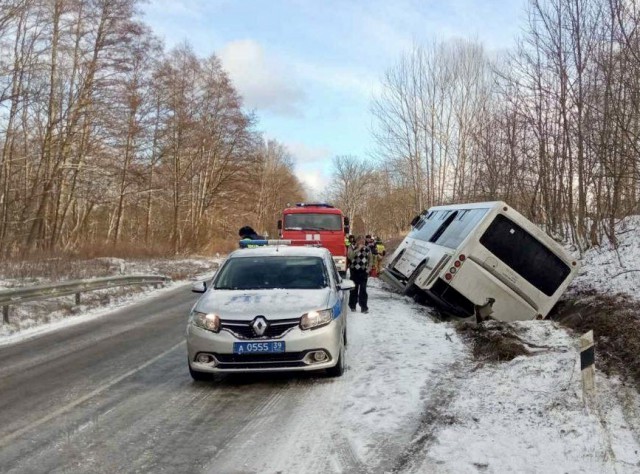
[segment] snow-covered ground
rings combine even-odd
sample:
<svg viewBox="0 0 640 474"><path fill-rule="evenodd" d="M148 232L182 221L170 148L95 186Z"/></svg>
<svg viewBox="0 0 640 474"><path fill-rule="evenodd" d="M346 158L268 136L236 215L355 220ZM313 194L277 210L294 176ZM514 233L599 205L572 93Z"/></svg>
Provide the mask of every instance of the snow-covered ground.
<svg viewBox="0 0 640 474"><path fill-rule="evenodd" d="M486 472L613 473L640 472L640 398L634 387L598 372L596 399L586 404L582 395L577 336L552 321L535 321L512 324L523 340L543 348L505 363L475 361L468 344L460 338L453 323L440 323L430 316L429 309L388 291L379 280L370 279L370 314L350 313L347 372L339 380L322 380L304 387L303 394L284 390L227 446L226 453L248 452L243 466L238 466L238 457L218 456L211 472L354 472L463 473ZM640 216L620 223L618 250L605 246L590 250L583 256L581 272L569 289L569 297L579 297L584 290L640 296L640 273L629 270L640 270ZM279 430L266 432L275 406L287 413ZM83 318L131 300L110 303L98 309L80 308L74 311ZM29 309L20 309L22 321L28 321ZM115 262L129 274L128 262ZM146 267L136 273L157 273ZM51 319L60 320L73 311L67 312ZM0 338L8 332L0 327Z"/></svg>
<svg viewBox="0 0 640 474"><path fill-rule="evenodd" d="M151 287L128 286L82 293L80 305L75 305L75 295L60 297L10 306L10 324L3 324L0 319L0 344L5 344L36 335L45 331L54 330L105 314L115 309L161 292ZM82 262L74 262L74 266L64 267L71 274L63 278L55 277L30 276L21 278L8 278L0 279L0 290L59 282L65 280L84 279L89 277L127 275L165 275L174 279L167 287L171 288L192 279L210 277L218 267L222 258L203 258L128 260L117 258L103 258L86 261L86 270L82 270ZM27 269L13 269L14 273L30 274L39 271Z"/></svg>
<svg viewBox="0 0 640 474"><path fill-rule="evenodd" d="M441 409L441 417L448 422L441 423L429 443L415 459L408 472L435 472L458 473L486 472L551 473L585 472L590 473L639 472L640 460L636 412L639 405L636 391L622 387L618 381L598 375L598 394L595 402L588 404L583 399L576 339L550 321L517 323L515 327L525 341L538 345L550 346L530 356L520 356L509 362L480 365L471 361L460 371L455 393Z"/></svg>
<svg viewBox="0 0 640 474"><path fill-rule="evenodd" d="M583 402L576 338L551 321L518 323L514 326L522 339L538 347L533 354L502 363L481 363L475 360L468 345L460 338L453 323L437 322L426 308L405 297L388 292L378 280L370 280L370 314L349 313L348 371L340 379L317 379L312 385L304 380L278 393L226 447L205 472L351 473L356 472L433 473L576 473L631 473L640 470L640 445L638 441L637 394L614 380L598 377L598 399L590 405ZM249 453L238 466L238 452ZM275 419L279 428L273 431Z"/></svg>
<svg viewBox="0 0 640 474"><path fill-rule="evenodd" d="M615 250L607 240L601 247L589 249L582 258L580 272L569 289L570 293L577 290L587 290L591 289L604 294L623 293L640 299L640 216L632 216L623 220L617 225L616 232L619 246Z"/></svg>

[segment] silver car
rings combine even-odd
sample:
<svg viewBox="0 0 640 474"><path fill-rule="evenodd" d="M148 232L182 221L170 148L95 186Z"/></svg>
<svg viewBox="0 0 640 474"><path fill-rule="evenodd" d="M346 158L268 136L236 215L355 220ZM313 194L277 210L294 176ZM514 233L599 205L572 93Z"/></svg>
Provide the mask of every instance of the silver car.
<svg viewBox="0 0 640 474"><path fill-rule="evenodd" d="M353 282L340 278L328 249L308 247L266 246L239 250L230 254L211 282L194 283L193 291L204 293L191 310L187 327L188 364L191 376L196 380L208 379L212 373L233 372L307 371L326 369L330 375L339 376L344 372L347 335L347 307L348 291L354 287Z"/></svg>

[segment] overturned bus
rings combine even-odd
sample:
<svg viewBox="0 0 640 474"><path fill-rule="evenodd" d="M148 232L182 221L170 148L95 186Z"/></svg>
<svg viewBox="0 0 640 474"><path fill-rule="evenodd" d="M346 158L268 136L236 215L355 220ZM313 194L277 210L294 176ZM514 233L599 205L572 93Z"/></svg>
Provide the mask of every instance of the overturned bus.
<svg viewBox="0 0 640 474"><path fill-rule="evenodd" d="M446 314L458 317L480 320L490 317L502 321L544 319L576 275L579 265L566 251L543 231L505 203L498 201L433 207L413 219L411 231L392 255L380 277L406 294L427 298Z"/></svg>

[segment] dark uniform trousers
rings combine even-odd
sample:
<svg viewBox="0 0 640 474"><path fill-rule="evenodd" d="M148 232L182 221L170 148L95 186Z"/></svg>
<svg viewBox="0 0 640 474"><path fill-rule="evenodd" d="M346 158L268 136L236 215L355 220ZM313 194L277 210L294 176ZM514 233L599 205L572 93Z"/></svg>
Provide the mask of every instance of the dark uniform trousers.
<svg viewBox="0 0 640 474"><path fill-rule="evenodd" d="M354 311L358 303L363 311L368 309L368 301L367 286L368 272L363 269L356 269L350 268L350 276L356 287L350 292L349 301L349 307Z"/></svg>

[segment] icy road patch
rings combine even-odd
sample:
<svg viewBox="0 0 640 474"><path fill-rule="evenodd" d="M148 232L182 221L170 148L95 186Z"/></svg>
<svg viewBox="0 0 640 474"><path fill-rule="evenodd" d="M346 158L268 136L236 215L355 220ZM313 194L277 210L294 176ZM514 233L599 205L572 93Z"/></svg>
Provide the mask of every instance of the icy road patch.
<svg viewBox="0 0 640 474"><path fill-rule="evenodd" d="M587 408L582 400L576 339L551 322L531 322L519 324L523 340L548 347L529 357L519 357L508 363L482 364L472 360L468 347L458 336L452 324L436 322L428 316L428 309L382 289L374 279L370 289L370 314L349 313L348 369L341 379L300 378L271 398L204 471L211 472L351 473L358 472L462 473L547 472L637 472L640 462L635 413L640 412L635 390L621 402L617 383L599 375L599 404ZM247 453L240 460L236 453Z"/></svg>
<svg viewBox="0 0 640 474"><path fill-rule="evenodd" d="M411 443L425 410L442 392L434 388L449 384L455 375L452 366L466 349L449 325L431 323L426 309L405 298L374 287L370 291L370 313L350 312L348 328L347 372L340 378L332 379L315 376L314 383L301 379L290 392L285 388L282 393L268 404L268 409L257 415L256 422L245 428L225 450L230 456L221 453L214 463L208 467L207 472L276 472L299 473L338 472L383 472L395 469L398 457ZM235 453L247 453L240 463Z"/></svg>

